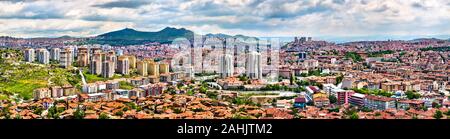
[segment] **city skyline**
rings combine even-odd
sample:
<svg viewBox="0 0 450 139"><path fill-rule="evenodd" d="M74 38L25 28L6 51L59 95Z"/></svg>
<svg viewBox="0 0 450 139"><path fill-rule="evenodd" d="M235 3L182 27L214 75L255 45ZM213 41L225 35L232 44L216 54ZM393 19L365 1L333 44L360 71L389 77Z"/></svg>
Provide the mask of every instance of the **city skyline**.
<svg viewBox="0 0 450 139"><path fill-rule="evenodd" d="M450 34L450 27L446 25L450 20L450 3L444 0L414 1L401 1L397 0L375 1L358 0L354 1L338 0L321 0L303 1L287 0L283 1L259 0L250 0L236 1L232 0L212 1L191 1L187 2L174 0L168 1L111 1L107 0L87 1L26 1L14 0L12 1L1 1L0 6L4 7L0 12L0 23L3 27L0 31L0 36L8 36L29 38L34 37L57 37L67 35L77 37L87 37L125 28L131 28L144 31L154 31L162 29L168 26L173 27L190 29L199 34L216 33L221 33L233 35L240 34L258 37L277 37L310 36L323 40L339 42L343 41L366 40L409 39L427 37L435 37L441 39L448 39Z"/></svg>

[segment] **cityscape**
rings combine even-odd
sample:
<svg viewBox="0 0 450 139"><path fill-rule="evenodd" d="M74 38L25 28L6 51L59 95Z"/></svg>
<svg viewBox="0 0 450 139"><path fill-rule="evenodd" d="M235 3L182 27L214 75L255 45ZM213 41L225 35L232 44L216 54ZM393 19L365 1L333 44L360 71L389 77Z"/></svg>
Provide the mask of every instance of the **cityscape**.
<svg viewBox="0 0 450 139"><path fill-rule="evenodd" d="M389 26L386 30L377 26L369 27L354 26L354 30L349 29L348 34L359 34L358 28L370 28L364 36L377 35L386 31L386 37L371 39L356 40L350 39L343 41L333 40L313 33L316 25L306 25L305 29L291 28L280 32L291 32L287 34L272 31L273 26L260 23L252 23L236 30L230 29L233 25L214 30L209 27L196 26L197 21L169 20L155 27L141 26L140 23L145 21L132 19L135 15L126 11L166 4L161 2L134 1L90 2L91 8L100 9L94 21L104 24L118 20L116 16L103 17L103 10L117 10L131 15L116 23L133 23L135 24L99 26L97 31L61 29L59 33L57 28L52 29L61 20L79 21L78 16L86 13L72 9L71 5L77 3L63 3L67 5L63 19L45 19L54 17L59 18L59 12L53 15L50 10L32 11L28 15L25 7L16 13L0 10L0 25L5 25L5 29L0 29L0 119L450 119L450 28L448 24L450 20L450 2L435 0L438 4L423 2L413 3L412 6L423 6L442 19L424 18L434 22L423 28L428 31L421 34L415 31L405 32L414 38L389 39L389 33L399 36L406 35L394 33L416 28L422 32L419 25L406 23L397 30L388 28L398 25ZM279 15L275 13L262 22L283 22L275 19L292 20L301 19L311 16L324 16L313 13L320 9L293 12L303 14L294 16L289 12ZM46 5L45 1L31 2L1 1L0 5L12 7ZM13 25L9 20L33 20L39 26L46 26L33 31L34 24L23 30L18 29L30 25L19 23ZM233 6L252 5L259 8L266 7L260 2L226 1ZM384 8L396 11L400 2L396 1L387 1ZM333 7L340 4L324 0L313 4ZM203 19L203 15L199 15L198 20L204 24L220 24L215 21ZM317 29L317 34L331 35L328 29ZM338 37L345 38L346 31L342 32L338 29L334 31ZM226 11L213 11L209 9L198 13L208 11L226 15L233 14ZM434 5L441 9L442 13L432 10ZM42 14L47 15L42 19L35 19ZM384 21L394 17L379 17ZM233 18L229 18L230 22L240 22ZM169 21L184 22L175 25ZM275 36L293 36L285 39ZM298 6L310 4L297 2ZM211 15L205 15L212 19L217 19ZM398 11L401 17L404 11ZM290 27L291 23L286 23L286 27ZM75 24L68 23L69 28ZM214 2L206 4L214 6ZM155 18L151 12L149 17ZM92 20L81 18L87 22Z"/></svg>

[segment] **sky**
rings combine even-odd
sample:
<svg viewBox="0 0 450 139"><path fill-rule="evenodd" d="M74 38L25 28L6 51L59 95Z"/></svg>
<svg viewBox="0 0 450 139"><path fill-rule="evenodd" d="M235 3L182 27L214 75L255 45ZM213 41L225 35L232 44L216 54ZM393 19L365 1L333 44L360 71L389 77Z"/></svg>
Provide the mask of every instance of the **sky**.
<svg viewBox="0 0 450 139"><path fill-rule="evenodd" d="M216 33L223 33L232 35L241 34L249 36L268 37L312 36L312 37L333 39L352 38L368 39L375 38L397 38L439 36L450 36L450 0L444 0L147 0L39 0L0 0L0 36L29 37L53 37L66 35L78 37L96 36L100 34L125 28L132 28L143 31L158 31L168 26L189 29L199 34Z"/></svg>

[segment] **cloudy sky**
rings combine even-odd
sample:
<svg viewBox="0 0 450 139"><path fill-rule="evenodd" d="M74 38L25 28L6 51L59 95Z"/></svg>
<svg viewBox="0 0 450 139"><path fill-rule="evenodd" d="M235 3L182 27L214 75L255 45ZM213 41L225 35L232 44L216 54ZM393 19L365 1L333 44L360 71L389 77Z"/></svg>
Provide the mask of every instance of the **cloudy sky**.
<svg viewBox="0 0 450 139"><path fill-rule="evenodd" d="M200 34L213 33L240 34L263 37L296 36L331 37L394 36L400 36L415 35L419 36L450 35L450 0L444 0L191 0L151 0L147 1L137 0L124 1L108 0L0 0L0 36L31 37L50 37L66 35L75 36L92 36L107 32L121 29L126 27L146 31L157 31L167 26L176 27L183 27L194 31Z"/></svg>

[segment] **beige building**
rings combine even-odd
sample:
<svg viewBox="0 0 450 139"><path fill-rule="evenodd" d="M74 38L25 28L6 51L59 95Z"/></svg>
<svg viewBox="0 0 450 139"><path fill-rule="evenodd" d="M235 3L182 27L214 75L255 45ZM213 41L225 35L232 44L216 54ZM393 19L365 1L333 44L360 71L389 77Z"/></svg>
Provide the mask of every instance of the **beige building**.
<svg viewBox="0 0 450 139"><path fill-rule="evenodd" d="M98 53L96 53L92 58L92 62L91 60L90 65L89 72L92 74L100 75L102 71L102 54Z"/></svg>
<svg viewBox="0 0 450 139"><path fill-rule="evenodd" d="M161 63L159 66L159 70L160 74L168 74L169 72L169 64L165 63Z"/></svg>
<svg viewBox="0 0 450 139"><path fill-rule="evenodd" d="M151 76L159 77L159 71L160 73L159 67L159 63L152 61L150 61L147 66L148 74Z"/></svg>
<svg viewBox="0 0 450 139"><path fill-rule="evenodd" d="M78 48L78 52L77 61L78 66L83 67L87 67L89 64L89 53L87 48Z"/></svg>
<svg viewBox="0 0 450 139"><path fill-rule="evenodd" d="M137 64L137 70L138 74L142 76L146 76L148 75L147 72L148 74L147 69L147 62L145 61L138 61Z"/></svg>

